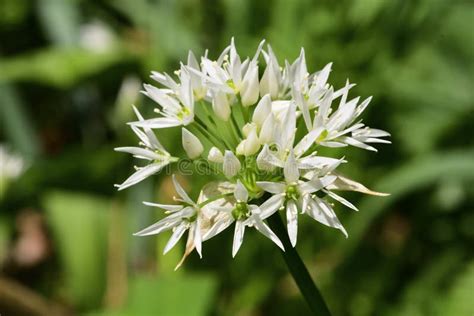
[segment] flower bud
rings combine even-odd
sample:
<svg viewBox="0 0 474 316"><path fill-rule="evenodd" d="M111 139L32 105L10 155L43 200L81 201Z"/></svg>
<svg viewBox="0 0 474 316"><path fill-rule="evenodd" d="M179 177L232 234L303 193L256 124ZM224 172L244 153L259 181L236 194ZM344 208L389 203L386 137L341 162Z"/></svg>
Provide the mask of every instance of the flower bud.
<svg viewBox="0 0 474 316"><path fill-rule="evenodd" d="M251 120L259 126L262 126L263 123L268 116L271 112L271 99L269 94L265 94L259 102L256 107Z"/></svg>
<svg viewBox="0 0 474 316"><path fill-rule="evenodd" d="M223 154L221 152L218 148L214 147L212 147L209 152L208 156L208 160L212 162L221 163L223 162L224 158Z"/></svg>
<svg viewBox="0 0 474 316"><path fill-rule="evenodd" d="M229 101L226 94L222 92L217 92L214 96L213 100L212 101L212 107L217 116L221 119L225 121L229 119L231 112Z"/></svg>
<svg viewBox="0 0 474 316"><path fill-rule="evenodd" d="M241 141L238 145L236 149L236 154L239 155L244 155L245 153L245 147L246 139L245 139Z"/></svg>
<svg viewBox="0 0 474 316"><path fill-rule="evenodd" d="M249 134L246 140L244 152L245 157L246 156L250 156L256 153L257 153L260 148L260 143L258 138L257 135L256 129L253 129Z"/></svg>
<svg viewBox="0 0 474 316"><path fill-rule="evenodd" d="M242 128L242 130L244 137L248 137L248 136L252 130L256 129L258 127L253 123L246 123Z"/></svg>
<svg viewBox="0 0 474 316"><path fill-rule="evenodd" d="M201 155L204 149L203 146L198 138L193 134L185 128L182 128L182 143L183 147L186 152L187 156L191 159L195 159Z"/></svg>
<svg viewBox="0 0 474 316"><path fill-rule="evenodd" d="M271 164L272 158L271 156L272 154L267 144L265 144L262 150L257 157L257 167L261 170L267 171L271 171L276 168L275 167L275 166Z"/></svg>
<svg viewBox="0 0 474 316"><path fill-rule="evenodd" d="M272 59L270 59L265 70L260 83L260 95L263 96L269 93L272 99L277 98L279 90L280 83L280 79L278 75L280 70L274 68L279 67L273 63Z"/></svg>
<svg viewBox="0 0 474 316"><path fill-rule="evenodd" d="M242 87L240 92L241 96L241 101L243 106L248 106L252 105L256 103L258 99L259 93L258 68L255 63L252 62L249 67L243 79L242 83Z"/></svg>
<svg viewBox="0 0 474 316"><path fill-rule="evenodd" d="M239 159L235 156L233 152L226 150L224 155L223 166L223 171L225 176L229 178L231 178L235 176L239 171L241 167L241 165Z"/></svg>
<svg viewBox="0 0 474 316"><path fill-rule="evenodd" d="M260 131L259 139L261 144L269 144L274 141L274 137L275 123L274 114L270 113L263 123L262 127Z"/></svg>
<svg viewBox="0 0 474 316"><path fill-rule="evenodd" d="M260 142L257 136L256 128L253 128L249 133L247 138L241 141L236 150L237 154L240 155L250 156L256 153L260 148Z"/></svg>

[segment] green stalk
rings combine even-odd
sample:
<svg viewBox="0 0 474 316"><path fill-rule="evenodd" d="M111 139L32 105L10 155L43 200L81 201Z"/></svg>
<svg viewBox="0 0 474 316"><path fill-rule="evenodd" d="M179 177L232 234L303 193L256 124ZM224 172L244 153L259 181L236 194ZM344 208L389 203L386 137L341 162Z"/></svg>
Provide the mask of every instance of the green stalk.
<svg viewBox="0 0 474 316"><path fill-rule="evenodd" d="M314 315L323 316L330 316L331 314L322 295L321 294L313 281L304 263L295 248L292 247L287 231L279 213L278 212L268 218L268 223L270 227L282 242L285 249L285 251L280 251L291 274L309 307Z"/></svg>

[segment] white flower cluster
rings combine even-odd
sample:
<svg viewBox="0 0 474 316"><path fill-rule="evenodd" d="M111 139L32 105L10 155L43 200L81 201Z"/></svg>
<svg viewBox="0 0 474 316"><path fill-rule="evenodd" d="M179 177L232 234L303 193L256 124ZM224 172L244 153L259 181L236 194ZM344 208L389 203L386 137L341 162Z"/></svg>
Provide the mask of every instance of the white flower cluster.
<svg viewBox="0 0 474 316"><path fill-rule="evenodd" d="M296 246L299 215L307 215L323 224L340 230L347 237L346 231L334 213L332 199L356 211L355 206L334 192L338 190L349 190L382 195L340 175L335 169L346 160L316 155L319 147L343 147L348 145L376 151L370 144L391 142L384 139L390 133L365 126L359 118L371 99L348 98L349 91L354 85L349 83L337 90L327 82L332 64L313 74L308 73L303 49L293 64L286 61L281 65L270 47L265 51L261 42L253 58L240 59L233 41L216 60L209 59L206 52L199 63L191 51L186 65L182 64L175 77L163 73L153 72L151 77L160 84L161 88L146 84L143 93L157 103L158 117L145 120L135 108L138 121L128 123L140 140L140 147L122 147L115 150L129 153L140 159L148 160L149 164L140 168L117 188L124 189L159 171L165 166L179 159L171 156L158 140L153 130L182 126L182 147L190 159L204 159L207 164L216 168L221 181L214 181L205 186L196 202L190 198L173 176L174 185L179 196L177 205L145 203L165 210L167 217L137 233L138 236L158 234L168 230L174 231L164 251L169 251L188 230L188 236L185 256L195 248L201 257L201 244L235 223L235 229L232 253L234 257L242 243L246 227L253 227L283 249L283 244L264 221L278 211L285 211L291 245ZM258 64L263 59L266 65L262 70Z"/></svg>

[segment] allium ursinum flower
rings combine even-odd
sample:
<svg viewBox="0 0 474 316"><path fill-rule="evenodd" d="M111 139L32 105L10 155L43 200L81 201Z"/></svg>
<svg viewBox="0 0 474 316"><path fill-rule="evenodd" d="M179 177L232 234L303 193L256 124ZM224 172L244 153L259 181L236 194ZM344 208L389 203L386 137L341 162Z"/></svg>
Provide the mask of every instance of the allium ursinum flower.
<svg viewBox="0 0 474 316"><path fill-rule="evenodd" d="M249 204L249 195L245 186L238 179L234 191L234 197L235 201L233 205L216 208L220 211L227 215L216 222L210 230L205 234L205 239L208 239L214 236L235 222L235 228L232 251L232 255L234 258L242 244L245 230L246 227L255 227L258 231L271 240L284 251L284 247L279 239L264 222L265 219L273 214L280 206L272 200L268 200L260 206Z"/></svg>
<svg viewBox="0 0 474 316"><path fill-rule="evenodd" d="M348 162L343 157L321 157L316 150L322 147L340 147L350 145L374 151L368 143L390 143L380 137L390 136L387 132L363 126L359 118L371 99L369 98L359 104L359 97L348 101L349 91L353 85L348 84L337 90L328 82L332 64L328 64L321 70L312 74L308 72L303 48L293 64L285 60L282 67L270 46L265 51L261 42L252 58L240 58L233 39L215 61L206 54L198 61L191 52L186 65L182 64L175 78L165 73L153 72L152 77L163 87L145 86L145 94L159 104L158 117L145 120L138 114L138 121L129 123L142 141L142 149L118 149L162 165L176 161L158 142L150 129L180 128L182 144L185 154L197 164L204 165L207 171L214 171L213 179L201 189L197 202L193 202L174 179L176 189L181 197L179 205L147 204L165 209L169 216L137 234L142 235L157 234L167 230L174 230L165 252L169 250L189 228L188 240L183 260L195 248L201 253L201 243L222 232L234 224L233 257L240 248L246 227L253 227L283 249L281 241L269 227L266 222L269 217L284 214L287 220L287 228L292 246L296 246L298 223L303 219L297 214L306 214L322 224L341 230L347 237L347 233L338 219L331 200L337 201L350 209L358 210L353 204L334 192L340 190L356 191L368 194L383 195L341 175L337 170L339 164ZM142 172L131 181L127 180L120 188L136 183L160 168L156 167L150 171ZM338 107L332 106L338 100Z"/></svg>
<svg viewBox="0 0 474 316"><path fill-rule="evenodd" d="M322 214L336 218L336 221L329 222L320 220L319 217L311 216L322 223L342 230L345 235L348 235L338 220L331 208L327 210L320 207L319 199L313 194L323 189L336 180L336 176L328 174L320 175L316 174L308 181L304 181L300 179L299 167L292 150L289 154L284 166L284 182L258 181L257 185L264 190L275 195L268 200L274 200L279 209L283 206L286 210L287 224L288 232L292 246L296 246L297 239L298 209L304 214L308 209L312 209L309 214L313 215L313 205L317 210L314 211Z"/></svg>
<svg viewBox="0 0 474 316"><path fill-rule="evenodd" d="M168 216L154 224L134 234L134 235L141 236L154 235L172 229L173 233L164 250L164 255L172 248L173 248L186 231L189 229L188 238L196 249L200 257L202 257L201 248L202 239L200 225L201 219L202 217L198 214L202 212L200 206L193 201L173 176L173 183L179 196L176 200L183 204L179 205L155 204L157 203L144 202L144 204L160 208L166 210Z"/></svg>
<svg viewBox="0 0 474 316"><path fill-rule="evenodd" d="M120 191L133 185L158 172L168 164L176 160L176 158L171 156L160 143L152 130L146 127L142 129L132 125L131 127L133 131L139 138L141 147L121 147L115 148L116 151L130 153L136 158L147 160L149 160L151 163L143 167L136 167L137 171L128 178L120 185L116 185ZM140 122L145 121L136 107L133 108Z"/></svg>

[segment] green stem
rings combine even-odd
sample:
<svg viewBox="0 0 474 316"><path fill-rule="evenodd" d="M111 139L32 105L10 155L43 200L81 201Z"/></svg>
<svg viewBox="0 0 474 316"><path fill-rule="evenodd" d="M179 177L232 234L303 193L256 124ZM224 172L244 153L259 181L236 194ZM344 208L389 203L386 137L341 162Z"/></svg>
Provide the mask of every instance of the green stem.
<svg viewBox="0 0 474 316"><path fill-rule="evenodd" d="M321 294L313 281L304 263L297 252L295 248L293 248L289 239L287 231L281 218L278 212L268 218L268 223L270 227L275 233L284 245L285 251L280 251L291 274L304 298L314 315L323 316L330 316L331 314L322 295Z"/></svg>

